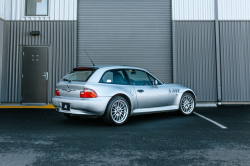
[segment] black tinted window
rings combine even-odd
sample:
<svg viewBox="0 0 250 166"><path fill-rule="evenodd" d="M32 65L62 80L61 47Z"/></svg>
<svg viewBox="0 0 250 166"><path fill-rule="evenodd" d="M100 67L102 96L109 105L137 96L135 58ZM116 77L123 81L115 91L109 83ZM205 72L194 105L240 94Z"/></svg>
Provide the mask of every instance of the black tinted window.
<svg viewBox="0 0 250 166"><path fill-rule="evenodd" d="M144 85L142 86L152 85L152 84L146 72L138 70L126 70L127 73L129 78L132 85Z"/></svg>
<svg viewBox="0 0 250 166"><path fill-rule="evenodd" d="M99 82L101 83L114 84L118 84L129 85L129 83L125 76L123 72L123 70L111 70L106 72L105 72Z"/></svg>

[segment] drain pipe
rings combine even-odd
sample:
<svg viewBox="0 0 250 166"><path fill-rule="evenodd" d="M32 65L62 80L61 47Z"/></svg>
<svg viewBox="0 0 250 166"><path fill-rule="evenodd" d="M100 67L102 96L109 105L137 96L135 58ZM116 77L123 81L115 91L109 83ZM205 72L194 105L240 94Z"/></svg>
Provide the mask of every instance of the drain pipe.
<svg viewBox="0 0 250 166"><path fill-rule="evenodd" d="M219 30L218 13L218 0L214 0L214 4L215 10L214 8L215 20L215 29L216 45L216 56L217 68L216 72L217 70L217 94L218 100L216 101L218 101L217 105L221 105L222 94L221 85L221 64L220 49L220 45Z"/></svg>

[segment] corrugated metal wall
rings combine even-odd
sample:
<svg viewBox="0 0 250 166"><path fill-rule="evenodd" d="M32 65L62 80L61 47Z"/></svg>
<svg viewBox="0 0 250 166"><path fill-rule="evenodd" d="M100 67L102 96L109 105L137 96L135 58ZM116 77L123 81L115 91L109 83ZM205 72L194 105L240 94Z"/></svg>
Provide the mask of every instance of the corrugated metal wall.
<svg viewBox="0 0 250 166"><path fill-rule="evenodd" d="M6 13L5 11L4 18L6 20L76 20L77 18L77 0L48 0L49 2L49 15L47 16L25 16L25 0L0 0L1 1L5 1Z"/></svg>
<svg viewBox="0 0 250 166"><path fill-rule="evenodd" d="M96 64L97 65L125 65L142 67L148 70L164 82L172 82L172 33L171 10L171 0L157 0L153 1L149 0L139 0L135 1L131 0L126 1L122 0L78 0L78 66L92 65L83 49L86 49L88 53Z"/></svg>
<svg viewBox="0 0 250 166"><path fill-rule="evenodd" d="M250 21L220 21L220 36L221 58L221 64L222 86L222 101L250 101Z"/></svg>
<svg viewBox="0 0 250 166"><path fill-rule="evenodd" d="M175 20L213 20L215 19L214 14L214 0L172 0L172 11L173 15L172 19Z"/></svg>
<svg viewBox="0 0 250 166"><path fill-rule="evenodd" d="M76 38L77 30L76 32L77 25L76 21L11 21L9 22L5 22L5 33L6 43L3 62L3 68L2 89L1 94L2 98L2 102L20 102L21 84L21 46L38 46L45 45L49 46L49 101L51 101L51 97L54 96L55 88L56 83L67 73L72 70L73 67L76 67ZM33 31L38 29L42 34L39 36L31 36L29 31Z"/></svg>
<svg viewBox="0 0 250 166"><path fill-rule="evenodd" d="M215 20L215 6L214 2L218 2L219 35L220 51L219 57L221 61L221 79L222 101L250 101L250 57L249 53L250 45L250 18L250 1L248 0L197 0L173 0L173 20L174 30L173 38L174 82L182 84L194 89L197 94L199 101L217 101L216 82L216 72L215 45L214 22L204 22L203 20ZM178 22L178 20L201 20L198 22L194 21L188 22Z"/></svg>
<svg viewBox="0 0 250 166"><path fill-rule="evenodd" d="M0 18L0 93L1 91L2 77L2 69L3 62L2 60L3 56L3 52L4 44L3 46L4 40L4 20L3 22ZM0 102L1 100L1 94L0 96Z"/></svg>
<svg viewBox="0 0 250 166"><path fill-rule="evenodd" d="M250 0L218 0L218 16L219 20L250 20Z"/></svg>
<svg viewBox="0 0 250 166"><path fill-rule="evenodd" d="M199 101L217 101L216 80L216 67L215 44L215 36L214 21L174 21L174 37L175 37L173 45L174 45L173 51L174 53L174 67L175 79L175 83L181 84L190 88L193 89L197 96Z"/></svg>

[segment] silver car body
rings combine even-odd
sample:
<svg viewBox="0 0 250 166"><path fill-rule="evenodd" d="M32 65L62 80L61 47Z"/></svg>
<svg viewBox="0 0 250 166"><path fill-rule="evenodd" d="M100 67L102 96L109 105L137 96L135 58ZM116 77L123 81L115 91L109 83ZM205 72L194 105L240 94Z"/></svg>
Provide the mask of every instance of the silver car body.
<svg viewBox="0 0 250 166"><path fill-rule="evenodd" d="M190 89L181 85L175 84L165 84L155 77L145 69L135 67L125 66L94 66L98 68L88 80L87 82L76 82L60 81L56 86L60 92L61 96L55 96L52 100L53 105L56 107L58 112L65 113L75 114L80 115L89 115L102 116L104 113L111 98L118 95L122 96L127 99L130 105L131 111L130 115L144 114L148 113L165 112L179 109L180 100L183 93L188 92L192 93L195 98L195 104L197 99L194 92ZM135 69L144 71L148 73L159 81L163 85L158 85L157 88L154 86L143 86L125 85L111 84L99 83L100 79L106 71L110 70L112 69ZM79 94L85 88L93 89L97 93L98 97L94 98L80 98ZM70 103L70 111L62 110L62 102ZM143 93L137 92L144 89Z"/></svg>

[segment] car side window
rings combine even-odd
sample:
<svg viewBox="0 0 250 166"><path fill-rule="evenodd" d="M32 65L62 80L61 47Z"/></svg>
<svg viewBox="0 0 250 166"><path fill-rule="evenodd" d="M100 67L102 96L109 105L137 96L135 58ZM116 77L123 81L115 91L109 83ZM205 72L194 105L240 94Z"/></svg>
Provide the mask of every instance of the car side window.
<svg viewBox="0 0 250 166"><path fill-rule="evenodd" d="M149 74L148 73L148 77L149 77L152 84L154 84L155 79L156 80L158 79L156 79L152 76ZM163 85L159 82L158 80L158 85Z"/></svg>
<svg viewBox="0 0 250 166"><path fill-rule="evenodd" d="M99 82L100 83L112 84L116 84L129 85L130 84L126 77L125 78L125 74L124 71L121 69L117 69L119 70L110 70L104 73L102 77Z"/></svg>
<svg viewBox="0 0 250 166"><path fill-rule="evenodd" d="M139 70L126 70L127 73L129 78L132 85L143 86L153 85L150 80L146 72Z"/></svg>

